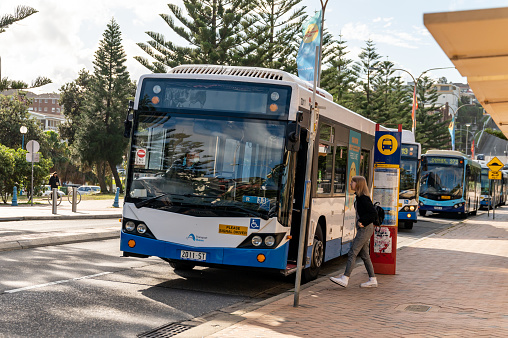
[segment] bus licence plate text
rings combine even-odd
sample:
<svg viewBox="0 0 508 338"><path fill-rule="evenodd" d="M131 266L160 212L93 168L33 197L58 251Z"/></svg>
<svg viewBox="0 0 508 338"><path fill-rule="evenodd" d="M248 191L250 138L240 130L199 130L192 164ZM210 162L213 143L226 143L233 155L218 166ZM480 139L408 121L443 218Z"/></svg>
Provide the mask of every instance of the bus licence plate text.
<svg viewBox="0 0 508 338"><path fill-rule="evenodd" d="M442 207L436 206L433 208L437 210L442 210Z"/></svg>
<svg viewBox="0 0 508 338"><path fill-rule="evenodd" d="M182 250L181 253L180 258L183 259L198 261L206 261L206 253L204 252L196 252L192 251Z"/></svg>

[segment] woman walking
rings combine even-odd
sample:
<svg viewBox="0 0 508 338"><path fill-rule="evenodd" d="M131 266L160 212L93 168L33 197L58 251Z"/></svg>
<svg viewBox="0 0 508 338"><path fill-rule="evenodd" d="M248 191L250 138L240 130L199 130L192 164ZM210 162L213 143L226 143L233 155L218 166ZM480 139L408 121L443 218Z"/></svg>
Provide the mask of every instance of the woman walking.
<svg viewBox="0 0 508 338"><path fill-rule="evenodd" d="M339 277L330 277L331 281L343 287L347 287L350 276L356 262L358 254L363 260L369 276L369 281L361 284L360 287L378 287L377 280L374 273L374 269L369 254L369 247L370 239L374 231L374 222L377 218L377 213L370 198L370 192L366 181L363 176L354 176L350 183L350 187L355 192L356 226L357 232L350 249L348 253L348 258L346 268L344 274Z"/></svg>

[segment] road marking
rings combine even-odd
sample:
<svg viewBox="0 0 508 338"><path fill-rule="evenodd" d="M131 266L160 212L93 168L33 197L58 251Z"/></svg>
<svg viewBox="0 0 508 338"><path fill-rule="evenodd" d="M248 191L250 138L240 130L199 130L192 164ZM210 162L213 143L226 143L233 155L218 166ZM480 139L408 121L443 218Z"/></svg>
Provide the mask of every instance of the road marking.
<svg viewBox="0 0 508 338"><path fill-rule="evenodd" d="M66 280L62 280L48 283L30 286L21 288L4 291L4 293L14 293L33 289L38 288L59 284L85 279L93 278L96 277L113 273L114 272L104 272L96 274L80 277L74 278Z"/></svg>

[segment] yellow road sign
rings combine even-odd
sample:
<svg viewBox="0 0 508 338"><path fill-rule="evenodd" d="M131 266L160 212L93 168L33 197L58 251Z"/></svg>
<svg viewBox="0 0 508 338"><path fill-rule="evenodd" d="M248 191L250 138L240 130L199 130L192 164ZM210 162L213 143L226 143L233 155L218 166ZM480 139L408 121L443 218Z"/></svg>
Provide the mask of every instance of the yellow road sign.
<svg viewBox="0 0 508 338"><path fill-rule="evenodd" d="M496 172L500 170L504 165L497 157L492 158L487 164L490 170Z"/></svg>
<svg viewBox="0 0 508 338"><path fill-rule="evenodd" d="M502 173L498 171L491 171L489 170L488 178L491 179L496 180L500 180L502 177Z"/></svg>

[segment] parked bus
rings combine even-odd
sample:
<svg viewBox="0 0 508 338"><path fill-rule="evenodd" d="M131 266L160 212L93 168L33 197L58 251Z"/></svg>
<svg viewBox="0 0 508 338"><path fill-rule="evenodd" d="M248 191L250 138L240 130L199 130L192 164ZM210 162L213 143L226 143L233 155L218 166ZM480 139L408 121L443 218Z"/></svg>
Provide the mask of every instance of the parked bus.
<svg viewBox="0 0 508 338"><path fill-rule="evenodd" d="M322 263L349 252L355 232L354 195L348 184L351 176L364 175L372 187L372 175L375 123L333 102L331 95L318 88L315 102L319 108L319 121L312 161L311 187L305 183L309 129L317 127L311 124L312 89L309 84L284 71L256 68L202 65L185 65L173 68L168 74L151 74L140 77L135 98L126 122L126 133L131 139L120 246L124 256L142 257L157 256L168 262L174 269L191 269L195 266L235 266L272 269L288 275L296 270L299 238L304 191L310 193L303 275L304 280L316 279Z"/></svg>
<svg viewBox="0 0 508 338"><path fill-rule="evenodd" d="M479 163L471 160L471 158L457 151L443 150L429 150L426 154L422 155L422 163L419 198L419 209L420 215L425 216L427 211L438 212L454 213L460 216L466 217L470 214L475 215L480 206L481 186L481 167Z"/></svg>
<svg viewBox="0 0 508 338"><path fill-rule="evenodd" d="M401 158L400 169L399 206L400 207L398 217L398 227L401 228L412 229L415 222L417 222L417 215L419 195L418 192L419 186L421 147L419 143L415 142L414 135L411 131L403 130L402 135Z"/></svg>
<svg viewBox="0 0 508 338"><path fill-rule="evenodd" d="M492 208L491 191L491 181L488 177L489 169L485 161L482 161L478 160L479 165L480 163L481 169L481 191L480 204L480 208Z"/></svg>

